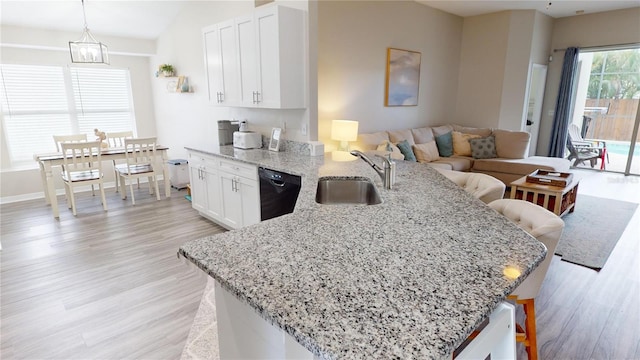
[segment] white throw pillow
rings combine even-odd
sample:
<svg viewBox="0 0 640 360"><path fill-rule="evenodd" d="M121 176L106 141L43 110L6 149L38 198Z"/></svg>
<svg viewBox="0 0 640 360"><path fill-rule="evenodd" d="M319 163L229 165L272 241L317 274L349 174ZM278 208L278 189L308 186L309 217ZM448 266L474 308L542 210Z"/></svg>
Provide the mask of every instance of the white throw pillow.
<svg viewBox="0 0 640 360"><path fill-rule="evenodd" d="M425 162L430 162L435 161L440 159L440 158L436 142L435 141L431 141L426 143L413 145L413 149L418 162L424 163Z"/></svg>
<svg viewBox="0 0 640 360"><path fill-rule="evenodd" d="M395 160L404 160L404 156L398 147L394 144L389 141L385 141L378 145L378 146L376 150L379 151L384 152L386 153L391 152L391 158Z"/></svg>

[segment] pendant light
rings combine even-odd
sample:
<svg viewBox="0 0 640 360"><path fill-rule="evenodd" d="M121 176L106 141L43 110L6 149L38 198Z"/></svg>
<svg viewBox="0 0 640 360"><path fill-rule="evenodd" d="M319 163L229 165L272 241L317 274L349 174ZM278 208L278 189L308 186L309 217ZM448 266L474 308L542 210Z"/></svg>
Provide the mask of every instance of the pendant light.
<svg viewBox="0 0 640 360"><path fill-rule="evenodd" d="M84 19L84 29L81 38L75 41L70 41L69 46L72 63L109 64L108 50L106 45L96 40L90 32L87 24L85 8L84 7L84 0L81 0L82 2L83 15Z"/></svg>

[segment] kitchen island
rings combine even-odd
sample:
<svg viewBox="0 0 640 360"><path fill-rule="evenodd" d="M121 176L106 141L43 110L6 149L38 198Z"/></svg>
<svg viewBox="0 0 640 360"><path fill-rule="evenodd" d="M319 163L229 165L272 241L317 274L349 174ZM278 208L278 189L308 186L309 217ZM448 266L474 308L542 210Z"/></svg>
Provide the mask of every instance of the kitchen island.
<svg viewBox="0 0 640 360"><path fill-rule="evenodd" d="M544 258L546 250L542 244L430 167L423 164L397 162L397 183L392 190L384 190L378 174L362 161L334 162L325 158L302 156L289 152L277 153L261 150L238 150L231 147L213 149L187 149L210 155L220 156L302 176L302 189L293 213L234 231L187 242L180 248L179 253L215 279L220 286L252 309L268 322L282 329L317 357L330 359L343 358L447 358L496 308ZM365 176L374 182L384 202L377 205L322 205L315 202L317 179L326 176ZM522 275L514 279L503 275L506 268L515 269Z"/></svg>

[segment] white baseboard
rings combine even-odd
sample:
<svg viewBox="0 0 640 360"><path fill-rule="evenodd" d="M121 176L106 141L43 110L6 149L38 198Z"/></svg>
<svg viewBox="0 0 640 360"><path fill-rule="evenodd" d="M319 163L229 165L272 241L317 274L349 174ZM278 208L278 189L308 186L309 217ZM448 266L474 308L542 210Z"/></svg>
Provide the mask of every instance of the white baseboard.
<svg viewBox="0 0 640 360"><path fill-rule="evenodd" d="M44 191L40 192L30 193L12 196L0 197L0 205L24 201L39 199L44 199ZM104 185L105 189L111 188L115 189L115 180L110 182L105 182ZM92 186L88 185L82 187L76 188L82 191L90 191ZM59 189L56 189L56 195L64 195L65 192L63 188ZM140 183L147 183L149 179L145 178L140 178ZM161 173L158 177L158 181L163 181L163 177ZM97 186L94 187L97 189Z"/></svg>

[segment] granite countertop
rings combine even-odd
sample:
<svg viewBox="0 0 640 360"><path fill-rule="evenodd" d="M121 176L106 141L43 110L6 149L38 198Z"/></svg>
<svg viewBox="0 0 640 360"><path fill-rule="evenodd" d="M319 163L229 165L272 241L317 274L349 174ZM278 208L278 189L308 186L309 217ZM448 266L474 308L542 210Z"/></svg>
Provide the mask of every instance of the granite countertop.
<svg viewBox="0 0 640 360"><path fill-rule="evenodd" d="M429 166L402 161L397 163L397 180L393 190L385 190L377 173L362 161L334 162L327 158L302 156L287 152L277 153L261 150L240 150L225 146L214 149L186 149L229 158L303 176L302 189L293 213L234 231L187 242L178 252L218 281L226 289L251 306L265 319L283 329L314 354L324 359L355 358L402 358L439 359L450 358L452 352L543 259L547 251L543 245ZM317 179L323 176L365 176L375 183L383 202L377 205L321 205L314 202ZM515 280L502 274L507 266L517 268L523 274Z"/></svg>

